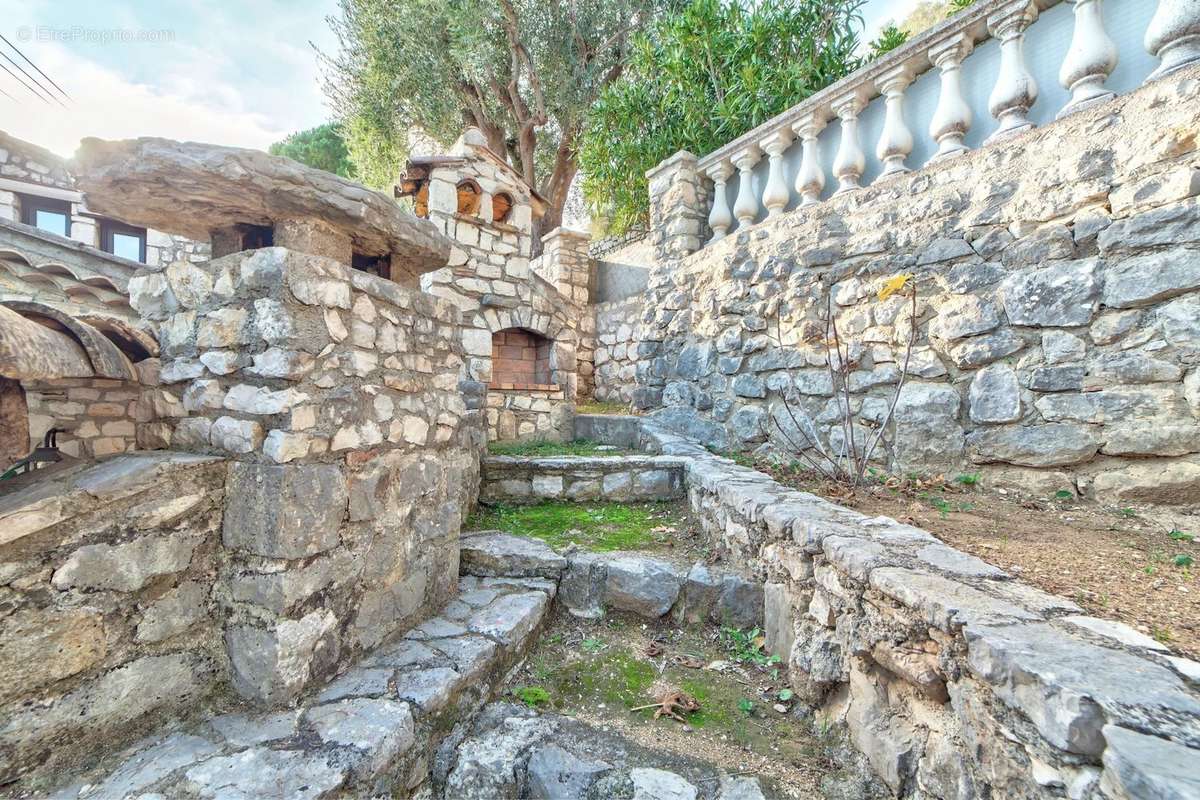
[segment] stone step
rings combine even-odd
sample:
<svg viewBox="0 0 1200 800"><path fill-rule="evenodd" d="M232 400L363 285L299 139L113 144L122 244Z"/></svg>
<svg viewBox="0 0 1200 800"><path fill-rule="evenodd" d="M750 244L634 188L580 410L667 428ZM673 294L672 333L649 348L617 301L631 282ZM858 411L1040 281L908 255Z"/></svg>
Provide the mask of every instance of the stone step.
<svg viewBox="0 0 1200 800"><path fill-rule="evenodd" d="M543 622L554 593L555 583L537 578L464 576L458 597L443 609L443 615L428 620L395 642L381 646L327 685L303 699L295 709L213 715L178 730L163 731L139 743L109 765L79 777L53 795L56 800L113 800L141 796L246 800L267 796L306 800L339 796L413 791L428 775L428 759L442 733L461 715L469 715L487 699Z"/></svg>
<svg viewBox="0 0 1200 800"><path fill-rule="evenodd" d="M537 797L558 800L598 800L618 797L639 800L762 800L779 795L754 776L731 776L704 762L638 746L614 733L562 715L538 713L519 705L501 702L486 706L467 728L456 747L443 749L433 776L434 797L444 800L492 800L496 798ZM447 745L460 737L450 736Z"/></svg>
<svg viewBox="0 0 1200 800"><path fill-rule="evenodd" d="M763 626L763 585L731 571L722 571L699 562L690 565L643 553L621 552L597 553L577 550L564 557L539 540L513 536L495 530L463 534L460 565L462 574L483 577L502 575L539 576L560 581L558 599L573 615L592 619L602 617L607 609L631 612L654 620L670 613L676 618L693 622L708 621L742 628Z"/></svg>

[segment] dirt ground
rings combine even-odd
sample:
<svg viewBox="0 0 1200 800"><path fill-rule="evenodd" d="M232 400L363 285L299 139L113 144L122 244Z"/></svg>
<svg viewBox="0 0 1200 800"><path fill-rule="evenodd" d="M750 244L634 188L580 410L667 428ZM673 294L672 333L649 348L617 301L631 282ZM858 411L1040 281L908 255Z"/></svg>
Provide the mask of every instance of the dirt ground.
<svg viewBox="0 0 1200 800"><path fill-rule="evenodd" d="M1200 514L1159 508L1109 507L1064 496L1038 498L949 480L918 484L912 481L890 487L875 485L852 493L814 474L758 462L756 467L773 475L779 482L810 492L871 515L884 515L924 528L948 544L979 557L1047 591L1071 598L1092 615L1123 621L1193 660L1200 657Z"/></svg>
<svg viewBox="0 0 1200 800"><path fill-rule="evenodd" d="M870 791L853 769L847 768L845 747L832 733L818 734L785 692L786 676L760 652L761 642L747 636L739 647L731 643L730 633L708 625L677 626L667 619L655 624L629 615L611 615L600 621L578 620L560 611L510 680L506 692L531 706L568 715L623 736L643 746L708 761L731 774L749 774L773 780L779 796L809 798L829 796L827 789L840 798L869 796ZM677 709L684 722L664 716L656 719L653 704L675 692L685 692L699 707L691 711Z"/></svg>

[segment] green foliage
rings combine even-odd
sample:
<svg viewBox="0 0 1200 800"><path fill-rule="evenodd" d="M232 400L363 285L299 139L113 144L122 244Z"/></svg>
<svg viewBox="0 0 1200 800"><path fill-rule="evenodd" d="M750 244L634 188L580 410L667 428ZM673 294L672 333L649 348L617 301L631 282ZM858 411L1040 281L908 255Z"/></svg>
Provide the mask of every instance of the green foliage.
<svg viewBox="0 0 1200 800"><path fill-rule="evenodd" d="M750 715L753 711L755 706L753 701L744 697L738 700L738 709L745 714Z"/></svg>
<svg viewBox="0 0 1200 800"><path fill-rule="evenodd" d="M1173 559L1173 563L1176 567L1185 568L1191 568L1194 564L1194 559L1191 555L1185 554L1178 554Z"/></svg>
<svg viewBox="0 0 1200 800"><path fill-rule="evenodd" d="M795 695L791 689L783 689L778 692L777 697L778 700L785 703L791 701Z"/></svg>
<svg viewBox="0 0 1200 800"><path fill-rule="evenodd" d="M551 698L549 692L544 688L540 686L521 686L514 689L513 694L522 702L531 708L535 708L540 706L549 704Z"/></svg>
<svg viewBox="0 0 1200 800"><path fill-rule="evenodd" d="M952 15L957 12L965 9L973 5L976 0L949 0L948 7L949 5L948 15Z"/></svg>
<svg viewBox="0 0 1200 800"><path fill-rule="evenodd" d="M662 16L634 41L624 75L601 92L582 135L579 158L584 175L583 191L596 216L608 219L612 233L619 233L648 221L648 191L645 172L680 149L705 155L856 69L860 62L854 54L861 22L858 13L863 0L762 0L753 4L721 0L686 0L676 12Z"/></svg>
<svg viewBox="0 0 1200 800"><path fill-rule="evenodd" d="M547 502L528 506L514 506L499 504L490 508L481 508L468 524L470 530L500 530L515 535L541 539L552 547L560 548L573 543L595 551L644 550L659 544L652 532L653 528L674 527L682 523L682 511L673 503L616 504L585 504L562 502Z"/></svg>
<svg viewBox="0 0 1200 800"><path fill-rule="evenodd" d="M520 442L491 442L488 446L489 453L496 455L531 457L566 456L620 455L621 451L612 449L604 450L598 449L603 445L584 439L568 442L558 442L542 440L536 440Z"/></svg>
<svg viewBox="0 0 1200 800"><path fill-rule="evenodd" d="M326 94L344 128L349 150L361 177L370 185L383 186L395 179L410 149L410 136L417 132L445 147L454 141L466 125L476 125L486 134L490 145L559 209L576 169L574 143L588 109L601 89L620 74L630 37L649 18L658 0L338 0L338 13L328 19L338 40L338 52L324 55Z"/></svg>
<svg viewBox="0 0 1200 800"><path fill-rule="evenodd" d="M604 641L596 638L587 638L582 641L581 646L584 650L590 653L596 653L604 649L606 645L605 645Z"/></svg>
<svg viewBox="0 0 1200 800"><path fill-rule="evenodd" d="M979 484L981 479L981 472L976 472L972 473L961 474L955 477L955 482L965 486L975 486Z"/></svg>
<svg viewBox="0 0 1200 800"><path fill-rule="evenodd" d="M760 629L756 628L741 630L730 627L722 627L721 635L731 659L739 663L748 663L763 667L771 666L781 661L778 655L768 655L763 649L765 642L765 637Z"/></svg>
<svg viewBox="0 0 1200 800"><path fill-rule="evenodd" d="M1054 493L1054 498L1058 500L1070 500L1075 498L1075 492L1068 490L1060 490Z"/></svg>
<svg viewBox="0 0 1200 800"><path fill-rule="evenodd" d="M1169 532L1169 536L1172 540L1177 541L1192 542L1194 538L1193 534L1187 533L1176 529Z"/></svg>
<svg viewBox="0 0 1200 800"><path fill-rule="evenodd" d="M870 49L868 60L873 61L907 42L911 34L907 31L902 30L894 24L889 24L880 31L879 37L869 44Z"/></svg>
<svg viewBox="0 0 1200 800"><path fill-rule="evenodd" d="M271 144L268 151L273 155L287 157L311 167L333 173L345 178L353 178L357 175L339 127L334 123L327 123L317 127L291 134L281 141Z"/></svg>

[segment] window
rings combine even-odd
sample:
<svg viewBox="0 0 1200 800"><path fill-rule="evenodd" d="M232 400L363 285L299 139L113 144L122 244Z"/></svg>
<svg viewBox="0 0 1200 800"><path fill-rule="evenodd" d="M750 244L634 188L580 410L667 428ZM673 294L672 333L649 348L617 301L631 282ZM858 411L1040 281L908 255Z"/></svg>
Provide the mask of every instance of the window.
<svg viewBox="0 0 1200 800"><path fill-rule="evenodd" d="M21 222L39 229L65 237L70 236L71 204L67 201L29 195L19 194L21 209Z"/></svg>
<svg viewBox="0 0 1200 800"><path fill-rule="evenodd" d="M507 193L497 193L493 198L493 222L508 222L514 203L513 198Z"/></svg>
<svg viewBox="0 0 1200 800"><path fill-rule="evenodd" d="M146 257L146 229L127 225L116 221L104 220L101 224L101 249L120 257L130 260L145 263Z"/></svg>

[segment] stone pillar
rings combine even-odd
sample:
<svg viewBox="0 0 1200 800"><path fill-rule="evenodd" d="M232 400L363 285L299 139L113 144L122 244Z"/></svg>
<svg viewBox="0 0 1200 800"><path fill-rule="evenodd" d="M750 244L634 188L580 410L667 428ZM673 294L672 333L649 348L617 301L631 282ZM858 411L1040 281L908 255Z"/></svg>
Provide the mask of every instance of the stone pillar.
<svg viewBox="0 0 1200 800"><path fill-rule="evenodd" d="M699 169L696 156L686 151L679 151L645 174L649 182L651 235L657 258L663 262L684 257L699 250L705 234L710 191Z"/></svg>
<svg viewBox="0 0 1200 800"><path fill-rule="evenodd" d="M793 124L793 131L802 139L802 161L795 180L796 191L801 195L801 206L818 203L826 181L821 159L818 137L828 123L825 113L809 113Z"/></svg>
<svg viewBox="0 0 1200 800"><path fill-rule="evenodd" d="M999 40L1001 49L1001 62L996 84L989 98L989 110L1000 126L987 138L989 143L1029 129L1035 125L1027 116L1038 97L1038 86L1024 60L1024 38L1026 29L1038 16L1037 6L1027 0L1016 0L988 18L988 27L993 37Z"/></svg>
<svg viewBox="0 0 1200 800"><path fill-rule="evenodd" d="M1073 0L1075 23L1070 47L1060 71L1060 83L1072 93L1071 100L1057 113L1059 118L1115 96L1113 91L1105 88L1105 82L1116 66L1118 57L1116 45L1103 27L1102 0Z"/></svg>
<svg viewBox="0 0 1200 800"><path fill-rule="evenodd" d="M352 263L353 249L350 237L338 229L319 220L312 219L288 220L275 223L273 230L273 246L288 248L293 251L326 257L348 266Z"/></svg>
<svg viewBox="0 0 1200 800"><path fill-rule="evenodd" d="M559 227L544 236L542 240L543 244L542 261L545 273L554 277L552 281L562 296L581 306L588 303L591 272L591 259L589 255L590 236L588 233Z"/></svg>
<svg viewBox="0 0 1200 800"><path fill-rule="evenodd" d="M930 162L958 155L969 150L963 141L973 122L973 114L963 95L961 63L973 49L973 42L968 34L958 34L931 47L927 54L931 62L940 71L940 89L938 102L929 127L930 136L938 143L938 149Z"/></svg>
<svg viewBox="0 0 1200 800"><path fill-rule="evenodd" d="M234 688L245 698L266 705L283 705L386 636L407 627L456 591L457 541L463 510L471 504L475 455L482 442L481 414L467 412L457 385L463 360L459 311L450 304L403 288L327 257L274 247L232 254L200 265L177 261L161 272L141 272L130 281L131 304L144 316L160 322L162 421L173 427L173 448L229 457L222 538L227 555L217 594L223 606L224 634ZM280 226L285 239L321 250L331 241L322 225Z"/></svg>
<svg viewBox="0 0 1200 800"><path fill-rule="evenodd" d="M1144 41L1146 49L1161 61L1160 66L1148 77L1147 81L1159 79L1191 64L1200 62L1200 3L1195 0L1158 0L1156 12L1147 29Z"/></svg>
<svg viewBox="0 0 1200 800"><path fill-rule="evenodd" d="M727 187L727 182L733 170L730 160L723 160L707 169L707 175L713 182L713 199L708 221L713 234L708 243L715 242L726 235L733 222L733 216L726 197Z"/></svg>

